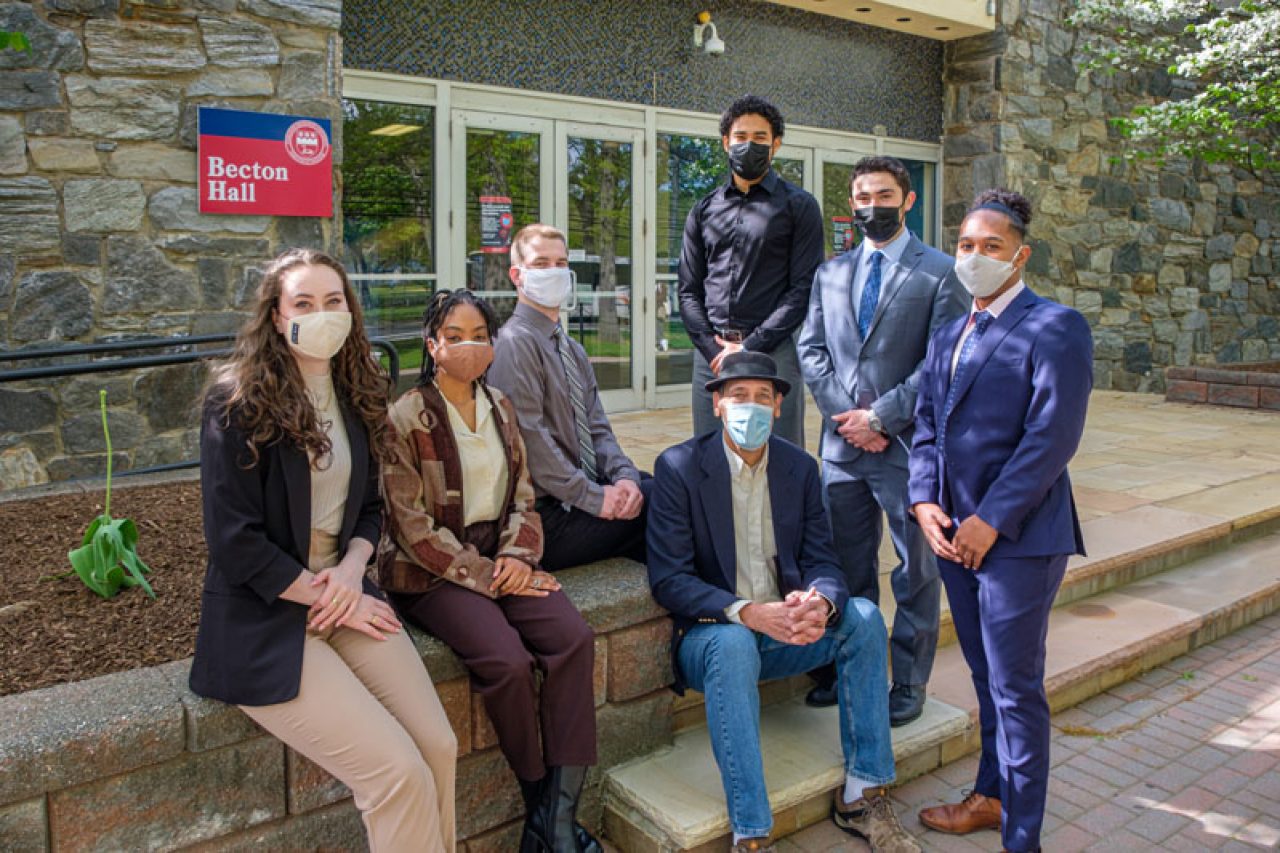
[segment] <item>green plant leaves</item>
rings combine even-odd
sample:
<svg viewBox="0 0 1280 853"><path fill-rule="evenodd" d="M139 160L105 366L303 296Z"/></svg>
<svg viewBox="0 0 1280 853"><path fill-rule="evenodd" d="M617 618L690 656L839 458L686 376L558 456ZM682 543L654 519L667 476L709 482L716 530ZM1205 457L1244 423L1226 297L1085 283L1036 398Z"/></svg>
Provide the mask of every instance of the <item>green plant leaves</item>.
<svg viewBox="0 0 1280 853"><path fill-rule="evenodd" d="M86 531L81 547L69 552L68 557L74 572L88 588L103 598L111 598L123 588L139 586L154 600L155 594L145 576L152 571L136 554L137 528L130 519L112 519L104 514L96 517Z"/></svg>
<svg viewBox="0 0 1280 853"><path fill-rule="evenodd" d="M23 33L0 31L0 50L11 48L15 50L24 51L28 53L32 51L30 43L28 39Z"/></svg>
<svg viewBox="0 0 1280 853"><path fill-rule="evenodd" d="M155 594L145 575L152 571L137 555L138 530L130 519L111 519L110 510L112 448L107 419L107 396L105 390L100 390L100 408L107 451L107 478L104 511L91 522L85 532L80 547L69 552L68 557L74 572L88 588L103 598L111 598L123 588L139 586L154 600Z"/></svg>

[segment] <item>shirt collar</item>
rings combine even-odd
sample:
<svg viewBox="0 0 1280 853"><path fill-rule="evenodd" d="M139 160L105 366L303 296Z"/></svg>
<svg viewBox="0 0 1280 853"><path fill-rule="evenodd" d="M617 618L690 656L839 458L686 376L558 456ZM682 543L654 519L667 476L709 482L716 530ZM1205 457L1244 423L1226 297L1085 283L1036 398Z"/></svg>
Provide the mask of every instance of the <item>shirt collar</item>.
<svg viewBox="0 0 1280 853"><path fill-rule="evenodd" d="M537 331L549 337L559 328L559 322L552 320L532 306L522 302L518 302L513 312L513 317L517 317Z"/></svg>
<svg viewBox="0 0 1280 853"><path fill-rule="evenodd" d="M900 233L884 247L878 248L868 242L865 245L866 250L863 255L863 265L869 264L871 255L875 251L881 252L886 260L896 265L904 253L912 235L908 228L904 227Z"/></svg>
<svg viewBox="0 0 1280 853"><path fill-rule="evenodd" d="M763 179L757 184L748 189L748 193L756 188L760 188L771 195L778 189L781 178L771 166L769 170ZM726 195L730 192L736 193L740 195L745 195L738 190L731 173L725 185L725 191Z"/></svg>
<svg viewBox="0 0 1280 853"><path fill-rule="evenodd" d="M476 433L480 432L482 426L491 415L492 408L488 396L477 383L474 388L476 411ZM461 414L450 400L440 392L440 397L445 403L451 418L456 418L458 423L465 425L465 421L462 418ZM436 384L437 392L439 389L438 382Z"/></svg>
<svg viewBox="0 0 1280 853"><path fill-rule="evenodd" d="M1020 279L1012 287L999 297L985 309L993 318L998 318L1002 312L1006 310L1015 298L1025 289L1025 283ZM976 305L971 305L970 314L971 321L973 316L977 312Z"/></svg>
<svg viewBox="0 0 1280 853"><path fill-rule="evenodd" d="M731 477L736 480L746 475L754 475L767 469L769 451L767 442L762 457L755 466L748 465L744 459L730 447L722 431L722 447L729 462Z"/></svg>

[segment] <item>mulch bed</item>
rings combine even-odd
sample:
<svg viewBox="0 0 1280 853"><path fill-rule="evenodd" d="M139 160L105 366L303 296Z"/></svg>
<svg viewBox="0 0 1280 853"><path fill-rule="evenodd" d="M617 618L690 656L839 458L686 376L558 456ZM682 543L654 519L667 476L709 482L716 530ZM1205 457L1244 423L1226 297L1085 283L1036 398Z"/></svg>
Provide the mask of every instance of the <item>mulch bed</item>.
<svg viewBox="0 0 1280 853"><path fill-rule="evenodd" d="M77 576L61 577L71 569L66 552L80 545L85 528L102 510L103 492L69 494L0 503L0 647L5 651L0 666L0 695L181 659L193 654L206 557L201 521L200 487L196 481L112 489L112 517L132 519L139 529L138 555L153 569L149 578L158 598L152 601L140 588L124 589L113 599L102 599L83 585Z"/></svg>

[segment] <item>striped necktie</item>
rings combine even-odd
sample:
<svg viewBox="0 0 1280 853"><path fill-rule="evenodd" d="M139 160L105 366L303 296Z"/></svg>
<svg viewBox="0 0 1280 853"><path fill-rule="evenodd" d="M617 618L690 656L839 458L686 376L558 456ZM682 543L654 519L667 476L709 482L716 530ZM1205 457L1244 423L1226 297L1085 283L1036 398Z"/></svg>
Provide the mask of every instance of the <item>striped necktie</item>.
<svg viewBox="0 0 1280 853"><path fill-rule="evenodd" d="M964 339L951 380L944 406L943 416L937 431L937 446L944 461L946 456L945 443L947 423L962 385L962 379L979 341L994 318L992 314L984 310L973 314L973 331Z"/></svg>
<svg viewBox="0 0 1280 853"><path fill-rule="evenodd" d="M570 398L573 410L579 450L579 460L580 466L591 482L598 482L597 456L595 452L586 409L584 388L578 367L573 359L562 327L557 326L553 337L567 378Z"/></svg>

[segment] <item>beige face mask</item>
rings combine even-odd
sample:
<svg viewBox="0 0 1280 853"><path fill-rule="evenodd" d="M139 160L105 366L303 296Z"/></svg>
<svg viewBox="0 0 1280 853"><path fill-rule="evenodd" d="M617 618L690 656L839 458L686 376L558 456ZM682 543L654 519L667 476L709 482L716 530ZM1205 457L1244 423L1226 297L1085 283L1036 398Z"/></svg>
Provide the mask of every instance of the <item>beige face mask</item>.
<svg viewBox="0 0 1280 853"><path fill-rule="evenodd" d="M339 352L350 333L352 325L352 314L347 311L324 311L300 315L286 320L285 337L289 346L306 356L318 359L330 359Z"/></svg>

